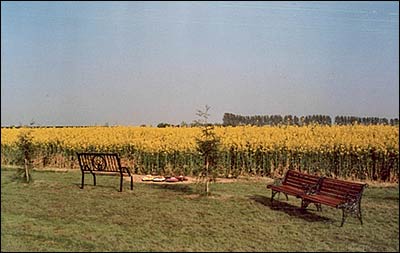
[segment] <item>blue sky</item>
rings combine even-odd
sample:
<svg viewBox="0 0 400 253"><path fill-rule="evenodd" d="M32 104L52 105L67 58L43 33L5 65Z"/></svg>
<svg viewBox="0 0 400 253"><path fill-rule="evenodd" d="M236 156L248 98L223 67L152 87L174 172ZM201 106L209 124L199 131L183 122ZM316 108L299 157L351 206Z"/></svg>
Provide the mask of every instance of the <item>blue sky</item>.
<svg viewBox="0 0 400 253"><path fill-rule="evenodd" d="M196 110L211 106L210 122L222 122L223 113L227 112L244 115L292 114L297 116L314 114L368 116L393 118L399 116L399 2L393 2L13 2L1 1L1 126L28 124L32 121L39 125L130 125L191 122L196 119Z"/></svg>

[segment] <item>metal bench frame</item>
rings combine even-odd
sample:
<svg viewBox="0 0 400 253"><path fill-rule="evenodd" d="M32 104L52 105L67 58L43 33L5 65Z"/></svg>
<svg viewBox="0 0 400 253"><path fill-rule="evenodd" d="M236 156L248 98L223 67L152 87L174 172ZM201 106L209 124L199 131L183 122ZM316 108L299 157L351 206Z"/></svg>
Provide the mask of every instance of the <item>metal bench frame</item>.
<svg viewBox="0 0 400 253"><path fill-rule="evenodd" d="M82 174L81 190L84 188L84 178L85 174L92 174L93 178L94 186L96 186L96 175L120 175L120 192L122 192L123 186L123 177L128 176L131 178L130 189L133 190L133 174L129 168L121 166L121 162L119 157L117 153L87 153L77 153L79 163Z"/></svg>
<svg viewBox="0 0 400 253"><path fill-rule="evenodd" d="M314 191L309 192L305 195L302 196L301 208L306 209L309 204L313 203L317 206L317 210L322 211L321 204L323 204L338 209L342 209L342 216L341 227L342 227L348 215L353 215L357 217L360 221L361 225L363 224L362 218L361 203L362 195L364 190L368 184L352 182L331 178L323 177L319 183L318 188Z"/></svg>
<svg viewBox="0 0 400 253"><path fill-rule="evenodd" d="M309 204L313 203L317 207L317 211L322 211L321 204L340 209L342 209L342 216L341 227L342 227L348 215L355 215L360 221L362 226L363 222L362 220L361 203L362 195L364 190L367 186L367 184L363 183L352 182L336 179L308 174L292 170L288 170L283 180L281 179L275 180L274 184L267 185L267 188L271 189L271 207L273 204L273 199L276 194L281 192L285 194L287 201L289 194L301 199L301 209L305 210Z"/></svg>

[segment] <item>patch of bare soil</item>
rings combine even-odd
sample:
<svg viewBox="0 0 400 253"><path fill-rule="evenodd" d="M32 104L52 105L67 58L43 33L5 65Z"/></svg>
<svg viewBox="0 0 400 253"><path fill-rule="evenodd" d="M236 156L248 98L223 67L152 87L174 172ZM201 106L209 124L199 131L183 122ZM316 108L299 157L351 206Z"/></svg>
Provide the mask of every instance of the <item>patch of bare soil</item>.
<svg viewBox="0 0 400 253"><path fill-rule="evenodd" d="M244 182L257 182L272 183L273 179L269 178L257 177L241 177L237 178L216 178L216 183L225 183ZM135 174L134 176L133 174L133 181L137 183L154 184L190 184L197 183L198 181L197 177L186 176L184 177L188 180L176 182L165 182L167 181L162 182L146 181L142 181L142 179L146 176L144 175L139 175ZM125 181L126 180L130 181L130 177L125 177Z"/></svg>
<svg viewBox="0 0 400 253"><path fill-rule="evenodd" d="M243 176L236 178L217 178L216 181L218 183L224 183L245 182L261 182L266 184L270 184L274 181L272 178L256 176ZM198 182L196 177L184 176L188 179L186 181L172 182L164 182L142 181L142 179L147 175L141 175L135 174L133 176L134 182L138 183L157 184L190 184ZM374 181L368 180L362 181L346 178L342 180L344 180L361 182L366 183L371 187L398 187L399 182L390 182ZM44 168L34 168L33 171L49 171L62 172L77 171L81 171L78 169L62 168L46 167ZM12 168L18 168L18 166L6 165L7 167ZM127 180L130 181L130 177L123 177Z"/></svg>

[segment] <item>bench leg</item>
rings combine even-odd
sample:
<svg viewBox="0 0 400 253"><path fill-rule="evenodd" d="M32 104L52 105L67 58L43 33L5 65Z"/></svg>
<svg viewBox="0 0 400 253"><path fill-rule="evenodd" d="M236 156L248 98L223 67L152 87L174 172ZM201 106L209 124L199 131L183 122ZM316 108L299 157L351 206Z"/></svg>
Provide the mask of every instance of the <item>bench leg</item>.
<svg viewBox="0 0 400 253"><path fill-rule="evenodd" d="M310 203L308 200L304 200L302 197L301 205L301 209L305 210L308 206Z"/></svg>
<svg viewBox="0 0 400 253"><path fill-rule="evenodd" d="M285 196L285 197L288 202L288 195L286 193L282 192ZM278 192L278 200L280 200L280 196L281 192Z"/></svg>
<svg viewBox="0 0 400 253"><path fill-rule="evenodd" d="M84 173L82 172L81 186L80 188L83 189L84 187Z"/></svg>
<svg viewBox="0 0 400 253"><path fill-rule="evenodd" d="M122 192L123 182L123 177L121 174L120 181L120 192Z"/></svg>
<svg viewBox="0 0 400 253"><path fill-rule="evenodd" d="M272 207L274 197L278 192L273 190L272 189L271 196L271 205Z"/></svg>
<svg viewBox="0 0 400 253"><path fill-rule="evenodd" d="M95 174L93 174L93 178L94 186L96 186L96 178Z"/></svg>
<svg viewBox="0 0 400 253"><path fill-rule="evenodd" d="M363 225L362 218L361 207L360 202L356 203L351 203L340 207L342 210L342 220L341 227L342 227L348 215L356 216L359 220L361 224L362 225Z"/></svg>
<svg viewBox="0 0 400 253"><path fill-rule="evenodd" d="M359 203L358 212L358 217L360 221L361 225L363 225L362 218L361 207Z"/></svg>
<svg viewBox="0 0 400 253"><path fill-rule="evenodd" d="M346 219L348 215L344 209L342 209L342 218L341 227L343 226ZM363 225L361 213L359 213L358 212L357 217L360 221L361 225Z"/></svg>
<svg viewBox="0 0 400 253"><path fill-rule="evenodd" d="M362 218L361 208L361 204L359 200L358 202L352 202L346 203L338 207L342 209L342 221L341 225L342 227L348 215L356 216L360 221L361 225L363 225Z"/></svg>
<svg viewBox="0 0 400 253"><path fill-rule="evenodd" d="M302 199L301 205L301 209L306 209L311 203L310 201ZM313 203L316 207L317 211L322 211L322 208L320 203Z"/></svg>
<svg viewBox="0 0 400 253"><path fill-rule="evenodd" d="M288 202L288 195L286 193L282 192L285 196L285 197ZM278 200L280 200L280 196L281 192L278 192Z"/></svg>
<svg viewBox="0 0 400 253"><path fill-rule="evenodd" d="M340 228L341 227L342 227L344 223L347 216L347 215L344 209L342 209L342 220Z"/></svg>
<svg viewBox="0 0 400 253"><path fill-rule="evenodd" d="M133 190L133 176L131 176L131 190Z"/></svg>

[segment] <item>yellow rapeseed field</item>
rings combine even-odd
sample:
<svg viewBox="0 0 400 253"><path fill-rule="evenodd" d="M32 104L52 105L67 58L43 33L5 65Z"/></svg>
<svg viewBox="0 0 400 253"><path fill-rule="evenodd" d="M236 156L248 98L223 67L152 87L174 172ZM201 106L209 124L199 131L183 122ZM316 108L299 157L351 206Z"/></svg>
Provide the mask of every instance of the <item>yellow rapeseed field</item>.
<svg viewBox="0 0 400 253"><path fill-rule="evenodd" d="M223 149L234 147L239 150L260 149L264 151L282 149L309 152L331 152L335 147L339 147L342 152L356 151L360 152L374 148L383 152L399 150L399 131L397 127L380 125L368 126L357 125L353 126L316 126L298 127L294 126L280 127L254 127L250 126L234 127L215 127L216 135L222 138ZM163 128L118 126L116 127L87 127L77 128L73 127L57 128L28 128L32 133L35 144L45 147L50 144L57 144L61 150L67 149L76 150L84 150L90 147L94 147L98 150L108 149L117 149L129 145L133 146L146 152L152 152L195 151L195 137L200 134L200 128ZM27 131L27 128L1 128L1 145L13 145L17 140L18 134L22 131Z"/></svg>
<svg viewBox="0 0 400 253"><path fill-rule="evenodd" d="M286 166L294 165L303 166L330 166L326 170L341 170L354 171L354 167L365 172L361 173L374 177L373 173L380 173L376 168L381 160L386 167L398 166L399 144L399 128L394 126L380 125L365 126L361 125L343 126L328 126L313 125L301 127L291 126L273 127L269 126L259 127L246 126L232 127L215 127L216 136L221 137L221 164L226 169L235 170L239 173L246 171L264 174L268 174L279 165ZM40 154L53 155L73 156L75 152L85 151L118 152L124 157L135 157L138 166L147 172L150 168L161 167L165 168L169 163L172 167L183 166L190 167L200 163L196 154L196 145L195 138L200 135L201 129L196 127L180 128L169 127L165 128L117 126L113 127L75 127L53 128L1 128L1 142L2 150L12 150L15 146L20 131L30 131L36 148ZM10 161L8 157L11 152L2 152L2 163ZM381 170L385 170L384 166L380 162ZM388 169L396 171L395 167ZM173 153L174 159L170 158ZM371 165L376 172L372 170Z"/></svg>

